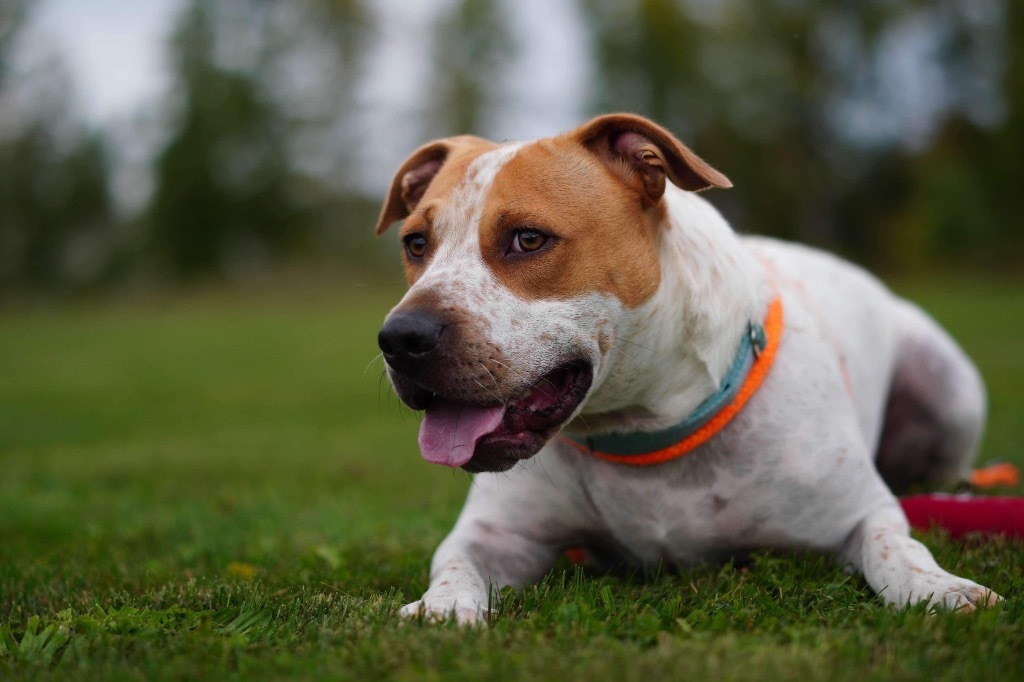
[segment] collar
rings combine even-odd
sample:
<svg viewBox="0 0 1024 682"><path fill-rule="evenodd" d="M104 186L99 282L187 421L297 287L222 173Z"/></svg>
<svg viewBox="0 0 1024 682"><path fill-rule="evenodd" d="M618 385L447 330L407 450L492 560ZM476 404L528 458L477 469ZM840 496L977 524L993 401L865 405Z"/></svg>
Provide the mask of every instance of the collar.
<svg viewBox="0 0 1024 682"><path fill-rule="evenodd" d="M564 438L575 448L602 460L638 466L657 464L681 457L710 439L728 424L759 388L775 359L783 328L782 306L780 297L776 296L770 304L763 324L752 321L748 324L731 367L718 389L681 422L662 431L609 434L577 439L563 433Z"/></svg>

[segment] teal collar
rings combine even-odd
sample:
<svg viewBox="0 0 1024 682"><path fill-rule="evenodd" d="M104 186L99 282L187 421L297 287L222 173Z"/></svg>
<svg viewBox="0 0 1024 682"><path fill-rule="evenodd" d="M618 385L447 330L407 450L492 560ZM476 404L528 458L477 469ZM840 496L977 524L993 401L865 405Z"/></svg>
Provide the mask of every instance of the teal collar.
<svg viewBox="0 0 1024 682"><path fill-rule="evenodd" d="M579 446L591 452L617 456L641 456L673 446L698 431L735 400L754 364L768 344L764 326L756 322L749 322L743 335L730 369L721 382L717 391L706 399L681 422L664 430L652 432L615 433L582 438L564 435Z"/></svg>

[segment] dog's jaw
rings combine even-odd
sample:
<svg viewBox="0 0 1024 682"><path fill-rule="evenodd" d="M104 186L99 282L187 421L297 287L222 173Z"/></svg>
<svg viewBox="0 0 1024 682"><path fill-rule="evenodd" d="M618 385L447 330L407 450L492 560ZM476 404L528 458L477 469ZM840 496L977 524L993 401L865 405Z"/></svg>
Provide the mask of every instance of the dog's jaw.
<svg viewBox="0 0 1024 682"><path fill-rule="evenodd" d="M544 409L534 410L530 404L535 399L532 395L506 409L504 420L500 428L482 439L478 444L474 457L462 468L474 473L482 471L504 471L539 452L547 442L579 409L586 397L592 383L592 370L589 364L576 362L567 367L554 370L562 378L539 382L531 392L539 390L545 394L539 399Z"/></svg>
<svg viewBox="0 0 1024 682"><path fill-rule="evenodd" d="M594 369L590 361L582 357L558 363L550 370L519 370L520 379L495 390L452 394L439 385L436 391L425 389L409 377L389 368L389 374L398 396L412 408L424 410L419 439L421 453L427 461L473 472L506 470L537 453L545 443L579 412L592 386Z"/></svg>

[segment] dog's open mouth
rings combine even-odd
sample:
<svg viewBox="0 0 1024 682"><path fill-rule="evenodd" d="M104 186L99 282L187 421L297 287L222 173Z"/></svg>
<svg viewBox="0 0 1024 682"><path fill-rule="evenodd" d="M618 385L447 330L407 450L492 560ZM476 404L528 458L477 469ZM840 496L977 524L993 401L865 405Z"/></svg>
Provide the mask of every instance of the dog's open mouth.
<svg viewBox="0 0 1024 682"><path fill-rule="evenodd" d="M508 470L519 460L534 455L554 433L572 414L583 400L592 383L592 370L588 363L572 362L561 366L543 376L521 397L510 404L480 405L434 396L428 401L419 434L419 446L426 461L453 467L460 467L471 472Z"/></svg>

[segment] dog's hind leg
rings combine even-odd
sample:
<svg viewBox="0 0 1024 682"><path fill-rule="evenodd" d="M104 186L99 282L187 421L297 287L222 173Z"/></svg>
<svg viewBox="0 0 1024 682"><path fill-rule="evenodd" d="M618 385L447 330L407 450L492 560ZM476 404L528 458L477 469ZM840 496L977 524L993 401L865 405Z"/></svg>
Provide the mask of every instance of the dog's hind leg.
<svg viewBox="0 0 1024 682"><path fill-rule="evenodd" d="M985 389L976 368L950 336L927 315L913 304L901 300L899 304L899 347L876 457L876 465L884 480L895 493L899 494L918 486L935 486L967 480L983 431L986 409Z"/></svg>

